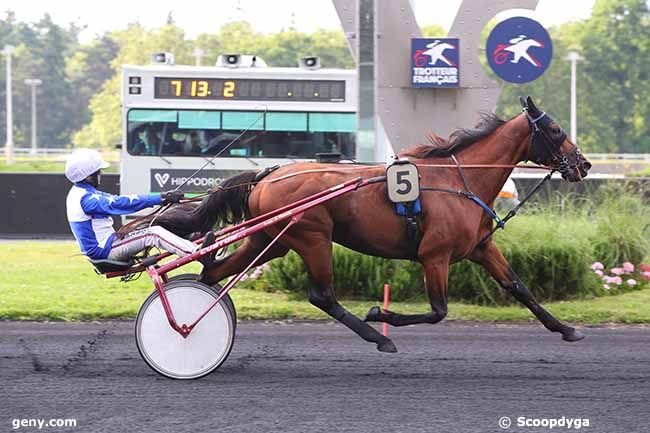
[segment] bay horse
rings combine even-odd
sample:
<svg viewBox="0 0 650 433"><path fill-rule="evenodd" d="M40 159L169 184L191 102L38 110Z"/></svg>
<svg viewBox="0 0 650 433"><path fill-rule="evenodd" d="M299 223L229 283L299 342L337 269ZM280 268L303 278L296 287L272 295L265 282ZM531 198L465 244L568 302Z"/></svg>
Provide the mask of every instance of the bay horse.
<svg viewBox="0 0 650 433"><path fill-rule="evenodd" d="M285 255L291 248L305 261L310 277L309 301L367 341L376 344L379 351L393 352L397 350L393 342L365 322L385 322L394 326L440 322L447 314L449 264L467 259L479 264L507 291L530 310L548 330L560 333L565 341L578 341L585 337L580 332L558 320L541 306L510 266L491 238L480 244L494 223L484 209L462 195L436 191L421 191L421 213L417 215L421 234L419 245L408 236L403 217L396 215L394 204L387 200L387 186L385 182L369 185L320 205L306 212L300 221L263 255L257 265ZM435 136L431 136L431 144L418 145L402 152L399 157L411 159L418 167L422 186L433 186L458 191L469 189L491 208L498 194L517 163L529 160L559 171L565 180L575 183L585 177L591 165L552 118L538 109L530 97L520 100L524 111L506 122L492 114L484 114L477 128L454 131L448 140ZM245 172L227 179L198 205L189 203L178 206L156 218L155 222L180 235L211 230L215 224L257 216L358 176L366 179L385 175L385 166L309 163L294 163L279 168L260 181L256 180L257 172ZM425 285L431 311L421 314L402 314L377 307L371 308L364 320L353 315L338 302L333 289L332 241L362 253L388 258L418 261L424 267ZM230 255L216 262L216 266L203 269L202 282L214 284L241 271L264 249L283 227L280 223L250 237ZM461 166L482 165L482 169L458 168L452 160Z"/></svg>

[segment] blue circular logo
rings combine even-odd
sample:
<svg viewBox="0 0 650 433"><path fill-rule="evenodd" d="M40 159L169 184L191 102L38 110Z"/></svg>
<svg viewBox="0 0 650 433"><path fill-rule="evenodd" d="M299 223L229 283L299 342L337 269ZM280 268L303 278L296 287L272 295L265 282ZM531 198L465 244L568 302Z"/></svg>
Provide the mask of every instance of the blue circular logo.
<svg viewBox="0 0 650 433"><path fill-rule="evenodd" d="M498 77L508 82L517 83L527 83L540 77L550 65L552 57L552 41L546 29L536 21L525 17L513 17L503 21L496 26L489 35L486 46L486 54L489 65Z"/></svg>

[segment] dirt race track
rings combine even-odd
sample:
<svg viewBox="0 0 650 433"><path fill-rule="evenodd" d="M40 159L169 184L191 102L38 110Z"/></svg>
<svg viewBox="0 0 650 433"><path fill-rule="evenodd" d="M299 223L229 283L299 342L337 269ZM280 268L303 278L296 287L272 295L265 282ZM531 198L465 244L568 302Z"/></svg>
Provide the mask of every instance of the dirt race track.
<svg viewBox="0 0 650 433"><path fill-rule="evenodd" d="M586 339L577 343L563 343L560 337L536 325L481 325L453 323L393 329L389 331L400 352L396 354L380 353L341 326L330 323L277 323L243 322L238 325L236 344L227 362L213 374L197 381L172 381L159 376L146 366L136 350L131 322L61 323L0 322L0 432L35 432L38 428L12 428L12 419L76 418L77 428L44 428L39 431L62 432L260 432L424 432L428 433L513 431L518 432L576 431L565 427L517 427L517 418L589 418L589 426L578 430L586 432L650 432L650 327L585 328ZM497 422L506 415L513 422L509 430L502 430Z"/></svg>

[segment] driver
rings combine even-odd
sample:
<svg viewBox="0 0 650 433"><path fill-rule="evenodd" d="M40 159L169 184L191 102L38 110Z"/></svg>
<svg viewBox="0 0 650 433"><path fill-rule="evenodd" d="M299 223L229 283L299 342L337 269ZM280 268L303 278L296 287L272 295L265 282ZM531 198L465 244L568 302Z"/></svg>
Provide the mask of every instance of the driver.
<svg viewBox="0 0 650 433"><path fill-rule="evenodd" d="M112 216L130 214L148 207L170 203L178 203L185 195L180 191L171 191L156 195L139 195L117 196L96 190L100 183L101 170L109 166L95 149L78 149L71 154L66 162L65 175L73 184L67 196L66 206L68 220L73 233L83 253L92 260L106 259L116 261L129 261L133 256L149 247L156 247L180 256L187 255L214 242L214 236L206 236L204 243L200 246L178 236L159 226L153 226L129 233L122 239L116 239Z"/></svg>

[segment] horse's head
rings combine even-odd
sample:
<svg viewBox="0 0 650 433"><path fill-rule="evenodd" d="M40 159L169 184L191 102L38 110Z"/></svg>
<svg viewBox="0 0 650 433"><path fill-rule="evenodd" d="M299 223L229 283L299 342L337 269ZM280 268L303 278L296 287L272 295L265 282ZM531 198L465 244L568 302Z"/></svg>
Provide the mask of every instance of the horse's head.
<svg viewBox="0 0 650 433"><path fill-rule="evenodd" d="M578 146L569 140L564 130L547 114L537 108L530 97L526 99L520 96L520 102L530 127L530 140L527 155L527 159L539 164L548 166L560 172L564 179L571 182L581 181L587 174L592 165L583 155Z"/></svg>

